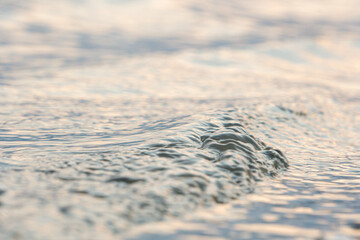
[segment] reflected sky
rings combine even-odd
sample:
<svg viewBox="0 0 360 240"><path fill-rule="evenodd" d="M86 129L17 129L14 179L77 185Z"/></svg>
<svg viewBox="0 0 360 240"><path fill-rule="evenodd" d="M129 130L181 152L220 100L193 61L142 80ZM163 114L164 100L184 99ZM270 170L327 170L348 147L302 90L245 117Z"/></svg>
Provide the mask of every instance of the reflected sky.
<svg viewBox="0 0 360 240"><path fill-rule="evenodd" d="M213 1L125 0L5 1L0 1L0 239L70 239L110 239L121 237L133 239L237 239L240 235L245 239L320 239L356 239L359 235L359 194L360 58L360 2L356 0L282 1ZM278 151L283 153L290 165L278 162L283 159Z"/></svg>

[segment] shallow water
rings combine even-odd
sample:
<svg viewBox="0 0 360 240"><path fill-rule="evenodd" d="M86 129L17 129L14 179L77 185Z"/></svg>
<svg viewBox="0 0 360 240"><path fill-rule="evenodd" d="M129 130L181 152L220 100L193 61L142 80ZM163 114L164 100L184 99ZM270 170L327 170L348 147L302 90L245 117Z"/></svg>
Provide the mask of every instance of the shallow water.
<svg viewBox="0 0 360 240"><path fill-rule="evenodd" d="M356 239L360 237L360 144L359 140L360 126L360 47L358 1L316 1L288 2L258 0L253 2L231 1L220 4L214 1L86 1L26 1L0 1L0 239L240 239Z"/></svg>

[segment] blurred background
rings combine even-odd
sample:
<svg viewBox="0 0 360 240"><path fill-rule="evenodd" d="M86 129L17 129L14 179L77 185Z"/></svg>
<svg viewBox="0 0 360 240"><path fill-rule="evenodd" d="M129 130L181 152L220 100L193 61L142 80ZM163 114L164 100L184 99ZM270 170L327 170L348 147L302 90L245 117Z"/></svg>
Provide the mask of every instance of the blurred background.
<svg viewBox="0 0 360 240"><path fill-rule="evenodd" d="M191 49L244 48L259 44L274 42L297 42L308 39L331 38L341 41L345 38L358 37L360 16L358 11L360 2L356 0L298 1L270 1L266 0L246 1L228 1L220 3L216 1L196 1L136 0L132 1L120 0L102 0L50 1L33 0L24 2L15 0L9 1L2 0L0 4L0 11L1 21L0 26L1 60L2 66L13 67L21 65L34 67L42 65L42 61L46 61L48 65L58 65L93 64L97 61L104 61L109 58L157 53L177 52Z"/></svg>

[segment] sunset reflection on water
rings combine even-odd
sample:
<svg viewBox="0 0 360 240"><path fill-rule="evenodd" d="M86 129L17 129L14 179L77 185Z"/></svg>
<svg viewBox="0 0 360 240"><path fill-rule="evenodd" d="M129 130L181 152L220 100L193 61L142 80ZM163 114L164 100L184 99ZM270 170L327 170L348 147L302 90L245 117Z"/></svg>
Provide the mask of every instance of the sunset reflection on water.
<svg viewBox="0 0 360 240"><path fill-rule="evenodd" d="M51 1L35 0L24 2L15 0L0 2L0 239L201 239L357 239L360 235L359 182L360 70L359 1L232 1L185 1L145 0L127 1L103 0Z"/></svg>

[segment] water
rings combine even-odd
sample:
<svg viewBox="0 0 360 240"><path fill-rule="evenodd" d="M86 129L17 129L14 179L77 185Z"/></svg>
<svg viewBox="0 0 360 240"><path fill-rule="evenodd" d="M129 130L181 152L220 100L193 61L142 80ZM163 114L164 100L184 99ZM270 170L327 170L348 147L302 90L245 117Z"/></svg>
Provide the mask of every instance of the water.
<svg viewBox="0 0 360 240"><path fill-rule="evenodd" d="M360 141L360 97L359 65L360 53L358 1L286 1L228 1L220 4L214 1L61 1L0 1L0 239L281 239L358 239L360 235Z"/></svg>

